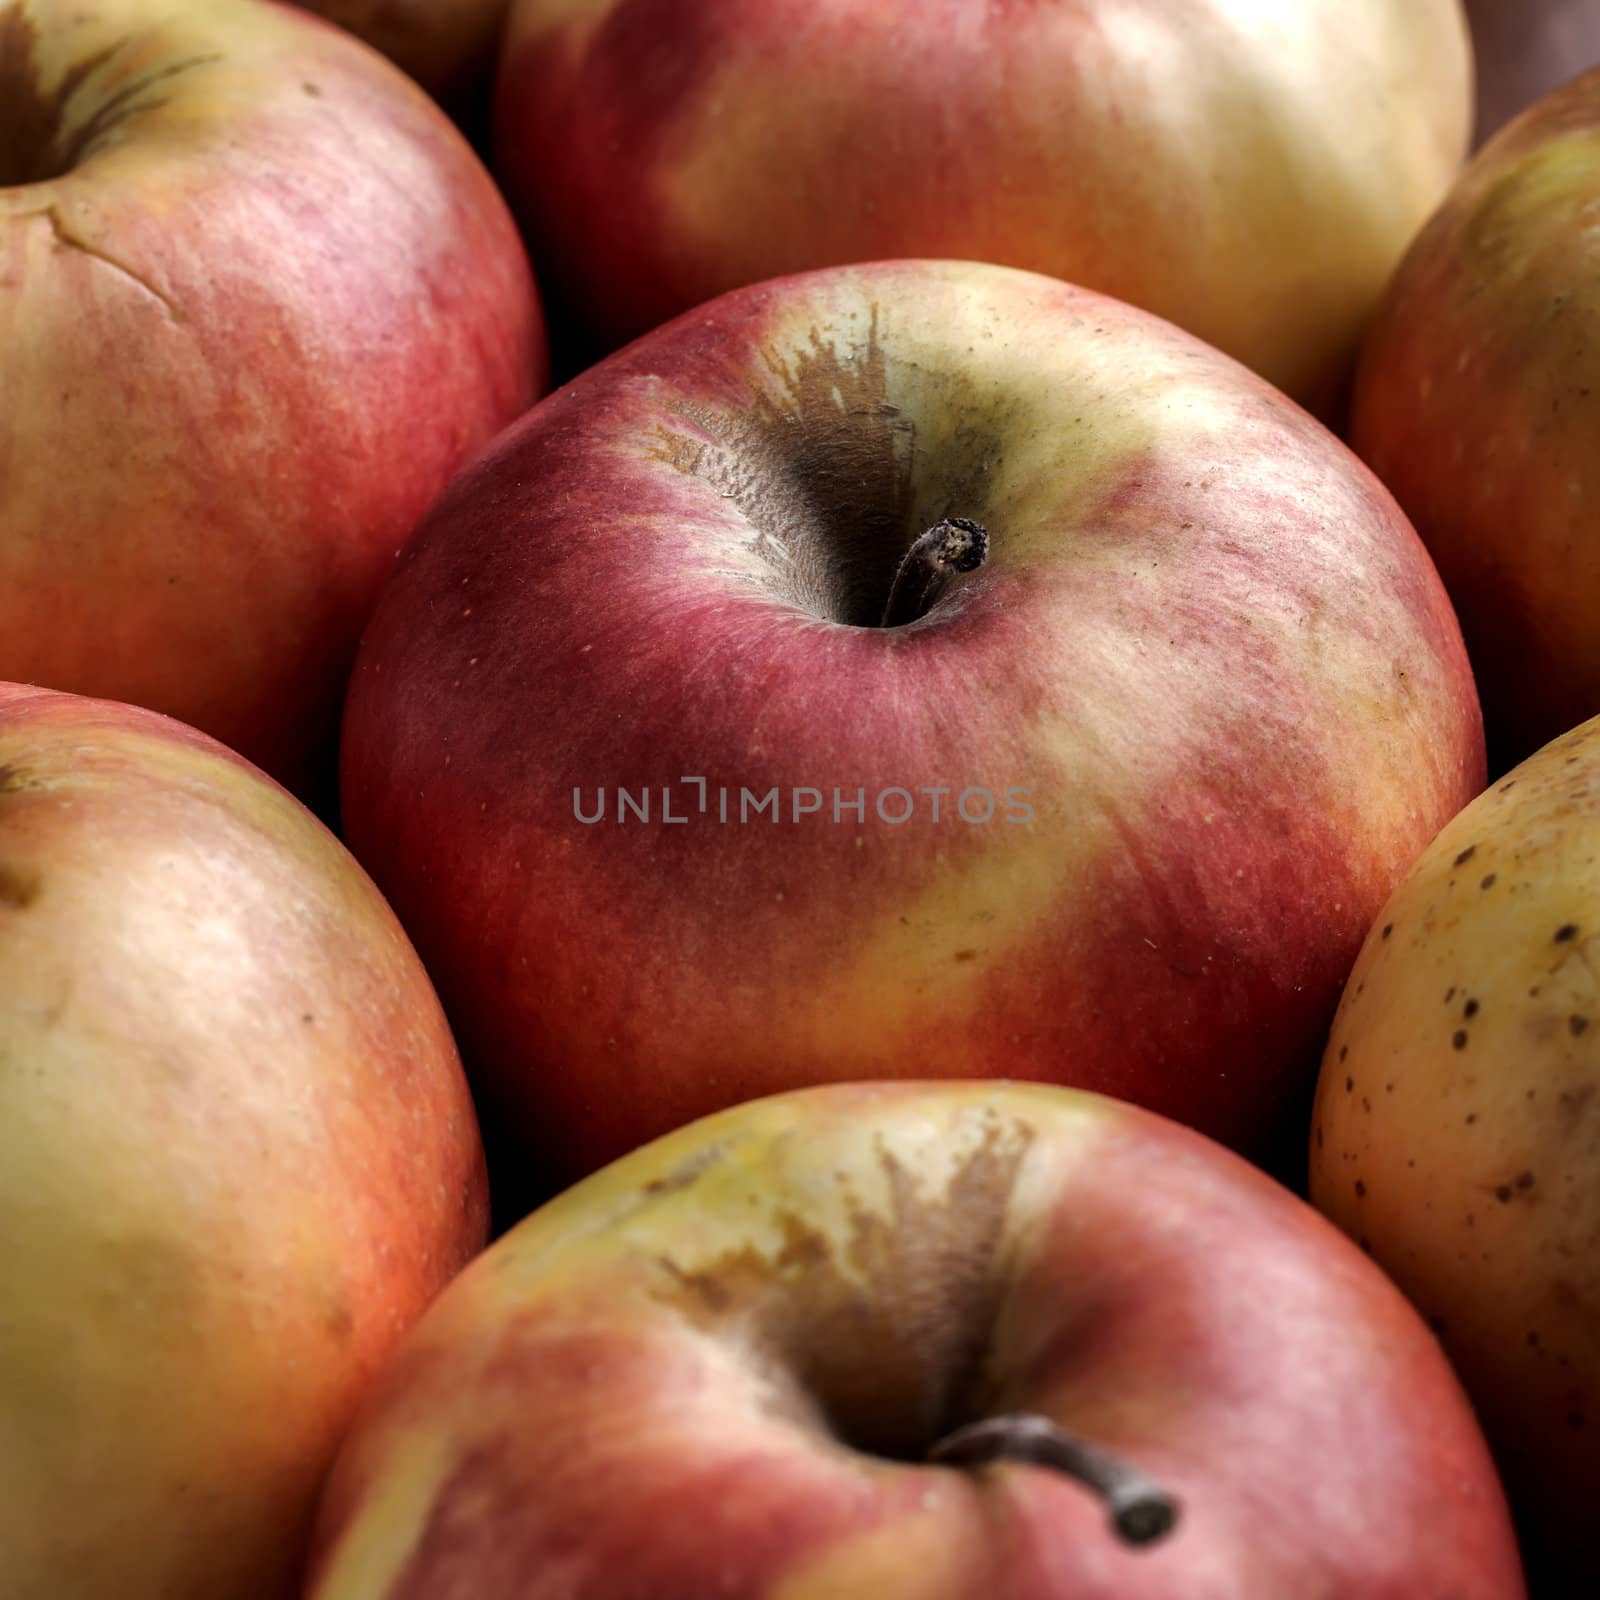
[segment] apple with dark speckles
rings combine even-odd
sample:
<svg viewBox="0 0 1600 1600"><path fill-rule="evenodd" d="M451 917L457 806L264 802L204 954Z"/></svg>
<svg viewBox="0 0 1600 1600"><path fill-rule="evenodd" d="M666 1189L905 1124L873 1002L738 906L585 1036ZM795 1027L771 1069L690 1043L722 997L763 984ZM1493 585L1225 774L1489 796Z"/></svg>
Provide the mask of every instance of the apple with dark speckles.
<svg viewBox="0 0 1600 1600"><path fill-rule="evenodd" d="M1332 1033L1318 1089L1312 1138L1311 1193L1315 1203L1366 1247L1431 1319L1479 1409L1540 1563L1583 1580L1572 1592L1592 1596L1600 1574L1593 1536L1594 1497L1600 1469L1600 968L1600 718L1550 743L1463 811L1431 845L1382 912L1358 963Z"/></svg>
<svg viewBox="0 0 1600 1600"><path fill-rule="evenodd" d="M1524 1589L1503 1494L1471 1410L1434 1337L1382 1272L1308 1206L1235 1156L1169 1121L1098 1096L1040 1086L837 1085L738 1107L668 1137L573 1188L503 1237L446 1292L398 1350L342 1448L321 1507L307 1600L1237 1600L1518 1600Z"/></svg>

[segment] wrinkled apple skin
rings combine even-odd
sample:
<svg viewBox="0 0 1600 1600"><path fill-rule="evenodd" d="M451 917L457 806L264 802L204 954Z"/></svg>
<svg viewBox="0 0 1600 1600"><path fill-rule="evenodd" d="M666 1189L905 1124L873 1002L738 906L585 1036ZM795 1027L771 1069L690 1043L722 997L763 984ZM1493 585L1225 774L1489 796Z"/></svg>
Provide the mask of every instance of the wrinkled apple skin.
<svg viewBox="0 0 1600 1600"><path fill-rule="evenodd" d="M585 1171L689 1119L746 1097L833 1079L1002 1076L1062 1081L1131 1098L1242 1146L1260 1140L1310 1088L1340 988L1374 914L1423 846L1484 782L1479 714L1457 626L1424 550L1386 492L1330 433L1241 367L1147 314L1040 276L972 263L892 263L805 275L723 297L589 371L532 412L455 481L408 548L366 634L347 704L342 762L345 834L415 937L485 1087L564 1172ZM987 524L993 553L917 623L864 627L915 534L948 513ZM968 825L951 810L964 786L1027 790L1032 820ZM832 810L832 796L944 787L902 825ZM718 819L717 786L782 792L784 821ZM586 825L597 791L653 791L652 821ZM798 787L820 786L829 810L791 822ZM698 813L685 774L706 780L708 811Z"/></svg>
<svg viewBox="0 0 1600 1600"><path fill-rule="evenodd" d="M384 1374L340 1454L321 1511L308 1600L757 1600L955 1600L980 1594L1032 1600L1509 1600L1523 1593L1507 1513L1481 1434L1436 1342L1391 1283L1307 1206L1235 1157L1176 1125L1093 1095L1005 1085L844 1085L744 1106L672 1135L571 1190L503 1238L440 1299ZM1014 1410L1042 1413L1130 1460L1179 1497L1180 1521L1166 1540L1137 1551L1118 1545L1089 1492L1050 1471L1012 1464L970 1473L918 1464L927 1445L962 1420Z"/></svg>
<svg viewBox="0 0 1600 1600"><path fill-rule="evenodd" d="M465 93L486 92L493 57L508 9L508 0L299 0L302 5L349 30L383 52L438 99L454 107Z"/></svg>
<svg viewBox="0 0 1600 1600"><path fill-rule="evenodd" d="M1484 143L1515 115L1583 71L1600 65L1600 9L1590 0L1465 0L1474 45L1476 100L1475 146Z"/></svg>
<svg viewBox="0 0 1600 1600"><path fill-rule="evenodd" d="M379 894L335 839L287 794L209 739L148 711L0 684L0 1569L5 1600L294 1600L318 1489L357 1401L404 1329L485 1240L486 1181L473 1110L446 1022L417 958Z"/></svg>
<svg viewBox="0 0 1600 1600"><path fill-rule="evenodd" d="M1600 497L1600 257L1593 217L1600 184L1600 71L1556 91L1487 144L1413 246L1386 296L1365 345L1352 404L1351 441L1394 492L1428 546L1458 611L1477 675L1497 771L1600 710L1600 637L1593 624L1600 597L1600 545L1593 508Z"/></svg>
<svg viewBox="0 0 1600 1600"><path fill-rule="evenodd" d="M1311 1172L1312 1200L1372 1253L1431 1320L1474 1399L1537 1543L1558 1569L1587 1578L1586 1596L1600 1577L1592 1536L1594 1487L1600 1480L1600 1011L1593 963L1600 925L1600 723L1593 720L1536 754L1463 812L1439 835L1387 904L1360 957L1331 1036L1316 1100Z"/></svg>
<svg viewBox="0 0 1600 1600"><path fill-rule="evenodd" d="M983 4L953 0L516 0L507 27L497 81L495 167L557 292L612 346L728 289L802 269L875 259L945 257L992 261L1053 274L1156 311L1236 356L1300 399L1327 410L1346 379L1363 321L1413 233L1441 198L1467 149L1471 114L1470 49L1459 0L1064 0L1051 4Z"/></svg>
<svg viewBox="0 0 1600 1600"><path fill-rule="evenodd" d="M541 391L545 360L542 318L522 244L493 184L456 129L416 85L344 34L295 9L239 0L103 0L92 7L0 0L0 362L7 400L0 417L0 676L148 705L203 728L299 790L334 734L341 691L362 623L398 549L451 472Z"/></svg>

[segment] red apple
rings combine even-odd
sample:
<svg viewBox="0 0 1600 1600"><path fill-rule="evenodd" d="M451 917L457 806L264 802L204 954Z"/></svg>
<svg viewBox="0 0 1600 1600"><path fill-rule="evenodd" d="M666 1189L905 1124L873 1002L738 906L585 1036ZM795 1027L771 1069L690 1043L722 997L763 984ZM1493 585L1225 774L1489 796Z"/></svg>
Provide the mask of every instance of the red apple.
<svg viewBox="0 0 1600 1600"><path fill-rule="evenodd" d="M975 4L967 0L515 0L502 49L496 101L496 166L560 295L613 345L729 288L805 268L883 258L937 256L993 261L1051 273L1159 312L1245 361L1297 397L1327 407L1347 375L1362 323L1411 236L1442 196L1467 147L1471 114L1470 52L1459 0L1185 0L1077 0L1054 4Z"/></svg>
<svg viewBox="0 0 1600 1600"><path fill-rule="evenodd" d="M300 4L343 27L375 46L446 104L457 105L464 95L485 92L510 0L299 0Z"/></svg>
<svg viewBox="0 0 1600 1600"><path fill-rule="evenodd" d="M1330 433L1237 364L1145 313L1050 279L994 266L919 262L826 270L731 294L638 342L539 405L448 489L407 551L366 635L347 704L342 780L346 837L398 907L491 1091L566 1171L588 1168L697 1115L757 1094L833 1078L1015 1076L1103 1088L1252 1146L1310 1086L1335 1001L1373 914L1430 837L1483 783L1480 717L1455 621L1425 553L1387 493ZM897 626L877 626L908 546L951 515L987 527L989 558L938 598L902 581Z"/></svg>
<svg viewBox="0 0 1600 1600"><path fill-rule="evenodd" d="M341 1450L322 1508L307 1600L706 1600L843 1600L1069 1600L1509 1600L1524 1593L1502 1494L1471 1412L1432 1334L1385 1277L1309 1207L1235 1157L1170 1122L1096 1096L1019 1086L850 1086L746 1105L676 1133L595 1176L522 1223L452 1285L400 1348ZM1038 1449L1065 1463L1092 1447L1129 1548L1085 1485L1025 1454Z"/></svg>
<svg viewBox="0 0 1600 1600"><path fill-rule="evenodd" d="M356 1403L404 1329L485 1240L486 1200L477 1125L449 1031L421 965L380 896L337 841L285 792L208 738L144 710L0 684L0 1588L8 1600L287 1600L297 1592L317 1492Z"/></svg>
<svg viewBox="0 0 1600 1600"><path fill-rule="evenodd" d="M1600 188L1600 71L1568 84L1517 120L1482 150L1407 255L1366 340L1352 411L1351 439L1413 518L1458 609L1479 682L1497 766L1508 765L1600 709L1600 639L1593 622L1600 595L1600 543L1594 536L1594 504L1600 497L1600 335L1600 252L1596 248L1595 210Z"/></svg>
<svg viewBox="0 0 1600 1600"><path fill-rule="evenodd" d="M1600 1562L1591 1521L1600 1471L1600 1025L1594 961L1600 942L1600 718L1548 745L1443 829L1379 916L1339 1011L1319 1081L1311 1166L1312 1197L1319 1207L1366 1246L1431 1320L1475 1402L1539 1558L1572 1580L1574 1597L1600 1593Z"/></svg>
<svg viewBox="0 0 1600 1600"><path fill-rule="evenodd" d="M528 264L502 200L462 137L421 90L354 40L293 9L243 0L105 0L93 6L0 0L0 364L8 400L0 416L0 675L145 704L199 725L298 787L331 734L356 638L396 551L450 474L542 389L545 339Z"/></svg>
<svg viewBox="0 0 1600 1600"><path fill-rule="evenodd" d="M1481 145L1513 116L1581 72L1600 64L1600 7L1591 0L1465 0L1476 60L1476 115L1475 144Z"/></svg>

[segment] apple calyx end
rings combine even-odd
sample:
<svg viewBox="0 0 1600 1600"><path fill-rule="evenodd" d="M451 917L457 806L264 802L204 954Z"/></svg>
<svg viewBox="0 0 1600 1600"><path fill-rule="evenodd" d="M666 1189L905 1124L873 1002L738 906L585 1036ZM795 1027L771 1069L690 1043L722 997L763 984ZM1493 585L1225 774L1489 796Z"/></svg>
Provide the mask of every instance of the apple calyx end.
<svg viewBox="0 0 1600 1600"><path fill-rule="evenodd" d="M1107 1506L1112 1527L1121 1541L1137 1548L1156 1542L1170 1532L1179 1518L1179 1501L1154 1481L1110 1451L1075 1436L1048 1417L1020 1412L987 1418L954 1430L932 1445L925 1455L928 1463L963 1468L990 1465L1006 1461L1047 1467L1073 1478L1101 1496Z"/></svg>
<svg viewBox="0 0 1600 1600"><path fill-rule="evenodd" d="M989 553L989 533L983 525L966 517L945 517L919 536L899 564L879 626L892 629L924 616L953 575L971 572L983 564Z"/></svg>

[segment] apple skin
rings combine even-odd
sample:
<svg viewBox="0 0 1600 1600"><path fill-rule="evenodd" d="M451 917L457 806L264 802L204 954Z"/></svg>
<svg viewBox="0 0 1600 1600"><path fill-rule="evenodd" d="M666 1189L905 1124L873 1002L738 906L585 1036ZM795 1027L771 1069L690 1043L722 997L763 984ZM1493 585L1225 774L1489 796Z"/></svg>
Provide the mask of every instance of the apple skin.
<svg viewBox="0 0 1600 1600"><path fill-rule="evenodd" d="M1351 441L1395 493L1430 549L1459 614L1477 676L1496 770L1502 770L1600 710L1600 643L1592 624L1600 589L1600 544L1593 538L1591 505L1600 494L1600 467L1592 444L1600 421L1600 342L1590 336L1600 314L1592 213L1600 172L1600 71L1571 82L1517 119L1478 154L1445 204L1415 241L1384 299L1364 347L1351 410Z"/></svg>
<svg viewBox="0 0 1600 1600"><path fill-rule="evenodd" d="M1475 146L1480 146L1515 115L1581 72L1600 65L1600 12L1590 0L1466 0L1466 10L1474 44L1476 96Z"/></svg>
<svg viewBox="0 0 1600 1600"><path fill-rule="evenodd" d="M0 1536L7 1600L282 1600L295 1596L318 1491L355 1404L403 1331L486 1239L487 1201L481 1146L458 1056L426 974L382 898L338 842L285 792L210 739L145 710L0 684L0 1405Z"/></svg>
<svg viewBox="0 0 1600 1600"><path fill-rule="evenodd" d="M1140 311L1040 276L984 264L919 262L831 269L729 294L587 371L514 426L445 492L403 557L365 636L347 701L342 766L344 832L417 941L484 1089L563 1173L586 1171L693 1117L760 1094L837 1079L1015 1076L1107 1090L1246 1146L1306 1106L1337 995L1376 909L1437 829L1483 786L1480 716L1455 620L1425 553L1386 492L1329 432L1237 364ZM891 629L842 623L854 608L874 617L896 563L922 528L950 513L988 524L993 554L917 623ZM783 790L784 821L660 823L659 791L685 774L719 787ZM1029 790L1032 822L970 825L914 792L937 785ZM619 787L656 792L652 822L585 826L574 812ZM789 820L796 786L866 790L863 815ZM902 826L879 821L875 797L901 785L921 808ZM677 787L673 814L693 811L697 790Z"/></svg>
<svg viewBox="0 0 1600 1600"><path fill-rule="evenodd" d="M1467 150L1471 113L1470 45L1458 0L1305 0L1269 8L1257 0L1072 0L1059 4L975 5L965 0L518 0L503 39L496 95L495 166L555 293L612 347L730 288L803 269L875 259L941 257L986 260L1049 273L1154 310L1243 360L1300 399L1327 411L1342 390L1365 317L1414 232L1441 198Z"/></svg>
<svg viewBox="0 0 1600 1600"><path fill-rule="evenodd" d="M372 44L448 106L462 106L465 96L487 92L495 53L508 9L508 0L299 0L300 4Z"/></svg>
<svg viewBox="0 0 1600 1600"><path fill-rule="evenodd" d="M502 1238L439 1299L385 1370L339 1454L321 1509L307 1600L612 1600L616 1597L942 1600L984 1594L1015 1600L1446 1600L1507 1600L1524 1592L1503 1496L1472 1413L1432 1334L1383 1275L1309 1207L1238 1158L1164 1119L1094 1095L1018 1085L838 1085L739 1107L673 1134L565 1193ZM950 1425L1014 1409L1044 1414L1124 1456L1178 1495L1180 1521L1162 1542L1134 1551L1117 1544L1090 1492L1046 1470L1008 1464L972 1473L917 1463Z"/></svg>
<svg viewBox="0 0 1600 1600"><path fill-rule="evenodd" d="M0 424L0 676L147 705L204 728L299 790L332 745L342 687L363 621L400 545L454 469L542 391L546 355L541 312L520 238L491 180L456 129L416 85L348 36L295 9L243 1L106 0L92 8L0 0L0 362L10 397Z"/></svg>
<svg viewBox="0 0 1600 1600"><path fill-rule="evenodd" d="M1477 1406L1535 1546L1589 1596L1600 1573L1591 1533L1594 1484L1600 1481L1600 1026L1590 954L1600 933L1600 722L1594 719L1537 753L1443 829L1386 906L1361 955L1332 1032L1315 1102L1311 1197L1334 1221L1361 1241L1431 1319Z"/></svg>

